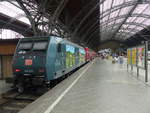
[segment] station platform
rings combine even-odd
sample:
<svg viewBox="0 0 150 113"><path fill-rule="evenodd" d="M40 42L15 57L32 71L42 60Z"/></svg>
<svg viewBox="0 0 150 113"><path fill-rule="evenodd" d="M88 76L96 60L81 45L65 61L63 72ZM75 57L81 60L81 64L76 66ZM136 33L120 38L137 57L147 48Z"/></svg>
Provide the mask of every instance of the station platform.
<svg viewBox="0 0 150 113"><path fill-rule="evenodd" d="M128 72L127 71L126 65L114 64L110 63L112 62L108 60L101 60L97 58L97 59L90 63L86 65L55 87L35 101L18 113L149 113L150 111L150 87L142 82L138 80L134 77Z"/></svg>

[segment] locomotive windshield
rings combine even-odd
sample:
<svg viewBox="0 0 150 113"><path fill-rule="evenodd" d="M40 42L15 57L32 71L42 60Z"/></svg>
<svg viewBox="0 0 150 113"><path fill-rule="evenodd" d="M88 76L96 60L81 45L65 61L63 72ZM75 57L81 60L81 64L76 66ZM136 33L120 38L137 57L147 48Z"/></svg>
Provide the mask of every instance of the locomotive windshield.
<svg viewBox="0 0 150 113"><path fill-rule="evenodd" d="M33 50L46 50L47 46L47 42L35 42L33 46Z"/></svg>
<svg viewBox="0 0 150 113"><path fill-rule="evenodd" d="M25 43L20 43L19 47L17 47L21 50L30 50L32 47L32 43L30 42L23 42Z"/></svg>
<svg viewBox="0 0 150 113"><path fill-rule="evenodd" d="M21 42L18 47L18 53L21 54L25 54L26 52L33 51L45 51L47 48L48 42L46 41L37 41L33 42Z"/></svg>

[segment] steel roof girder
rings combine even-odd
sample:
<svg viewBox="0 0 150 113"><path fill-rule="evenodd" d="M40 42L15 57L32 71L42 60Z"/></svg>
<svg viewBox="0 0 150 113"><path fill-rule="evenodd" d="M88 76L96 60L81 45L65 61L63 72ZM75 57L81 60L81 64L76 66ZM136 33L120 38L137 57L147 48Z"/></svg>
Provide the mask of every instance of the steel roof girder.
<svg viewBox="0 0 150 113"><path fill-rule="evenodd" d="M29 27L26 29L25 30L21 27L17 25L15 25L11 23L8 24L7 22L0 20L2 22L8 25L6 26L1 27L2 30L2 28L6 29L10 29L15 30L13 28L16 27L19 29L23 29L25 31L22 32L18 32L21 34L22 34L24 37L27 31L28 33L29 29L31 33L31 28ZM11 28L11 27L8 26L10 25L15 27ZM16 32L17 32L17 31L16 30Z"/></svg>
<svg viewBox="0 0 150 113"><path fill-rule="evenodd" d="M93 12L97 7L105 1L106 0L102 0L104 1L99 2L86 14L77 26L72 35L72 38L74 38L79 29L84 22Z"/></svg>
<svg viewBox="0 0 150 113"><path fill-rule="evenodd" d="M136 4L136 1L130 1L130 2L126 2L126 3L115 6L114 7L112 7L112 9L107 9L107 10L101 13L101 15L104 15L103 17L100 17L100 19L103 19L105 17L109 15L104 13L105 13L109 12L110 10L112 10L112 13L116 11L126 7L132 6ZM105 15L104 14L105 14Z"/></svg>
<svg viewBox="0 0 150 113"><path fill-rule="evenodd" d="M87 39L85 43L87 43L87 45L95 33L99 32L99 30L94 30L94 32L90 34L88 40Z"/></svg>
<svg viewBox="0 0 150 113"><path fill-rule="evenodd" d="M142 27L143 29L148 26L145 25L145 24L133 22L127 22L122 25L130 24L128 25L134 25ZM122 22L115 24L115 26L122 24L120 23ZM112 26L111 24L110 26L106 27L108 28ZM105 29L104 27L103 29Z"/></svg>
<svg viewBox="0 0 150 113"><path fill-rule="evenodd" d="M90 42L87 44L92 46L93 45L93 46L98 46L95 44L99 42L94 40L96 40L96 38L98 38L98 37L96 37L96 35L93 35L93 38L90 39ZM94 36L95 36L95 37ZM93 40L92 40L93 39Z"/></svg>
<svg viewBox="0 0 150 113"><path fill-rule="evenodd" d="M58 6L53 15L53 19L54 21L58 20L59 17L64 8L68 2L70 0L61 0L61 1Z"/></svg>
<svg viewBox="0 0 150 113"><path fill-rule="evenodd" d="M145 18L150 19L150 15L144 14L135 14L137 13L133 14L129 17L140 17L138 16ZM117 17L111 18L109 22L108 23L110 23L114 21L115 19L118 20L124 18L127 14L123 15ZM105 22L101 23L103 24L105 24L101 26L103 26L106 24Z"/></svg>
<svg viewBox="0 0 150 113"><path fill-rule="evenodd" d="M85 34L82 36L81 40L84 41L87 35L91 33L90 30L92 30L98 23L98 21L95 21L87 30Z"/></svg>
<svg viewBox="0 0 150 113"><path fill-rule="evenodd" d="M80 32L82 32L86 31L89 27L90 26L94 23L96 22L100 22L99 21L98 17L99 19L99 15L97 15L91 19L86 23L84 25L82 28L81 30L80 28ZM99 25L99 24L98 23L98 25Z"/></svg>
<svg viewBox="0 0 150 113"><path fill-rule="evenodd" d="M109 21L110 16L112 12L111 13L113 5L114 1L115 0L112 0L110 9L107 22ZM106 22L106 27L108 25Z"/></svg>
<svg viewBox="0 0 150 113"><path fill-rule="evenodd" d="M30 22L32 27L35 34L36 36L38 33L38 29L35 21L34 20L34 19L31 13L27 8L26 6L25 8L24 2L21 0L16 0L17 2L20 6L27 16ZM32 6L27 3L26 5L30 5L28 7ZM28 2L27 0L26 2ZM30 2L30 4L31 4L31 3Z"/></svg>
<svg viewBox="0 0 150 113"><path fill-rule="evenodd" d="M123 21L122 23L121 21L121 23L117 29L113 34L111 38L115 38L116 33L117 33L122 26L126 21L132 14L135 9L139 3L140 0L137 0L135 5L134 5L130 11L126 16Z"/></svg>
<svg viewBox="0 0 150 113"><path fill-rule="evenodd" d="M76 14L76 15L71 21L68 26L70 27L77 19L80 15L82 15L83 12L87 11L88 8L89 10L90 5L94 3L93 2L96 0L91 0L91 2L89 3L80 10L81 11Z"/></svg>

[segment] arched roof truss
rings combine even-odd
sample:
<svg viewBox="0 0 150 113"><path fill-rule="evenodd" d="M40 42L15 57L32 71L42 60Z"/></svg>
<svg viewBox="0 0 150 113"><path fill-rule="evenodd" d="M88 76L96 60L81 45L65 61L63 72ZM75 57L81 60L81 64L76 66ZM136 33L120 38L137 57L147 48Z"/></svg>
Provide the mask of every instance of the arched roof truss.
<svg viewBox="0 0 150 113"><path fill-rule="evenodd" d="M144 29L149 30L150 22L150 2L146 0L107 0L102 4L100 6L100 37L101 41L110 40L114 39L117 40L126 40L132 36L139 33L140 31Z"/></svg>

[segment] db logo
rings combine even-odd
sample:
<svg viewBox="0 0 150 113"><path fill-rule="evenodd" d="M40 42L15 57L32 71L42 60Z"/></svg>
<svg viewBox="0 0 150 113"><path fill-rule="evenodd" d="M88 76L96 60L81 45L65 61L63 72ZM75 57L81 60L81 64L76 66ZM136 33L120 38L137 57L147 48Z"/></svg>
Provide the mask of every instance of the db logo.
<svg viewBox="0 0 150 113"><path fill-rule="evenodd" d="M26 59L25 61L25 65L30 66L28 65L32 65L32 60L30 59Z"/></svg>

